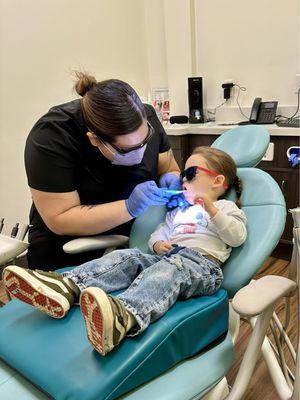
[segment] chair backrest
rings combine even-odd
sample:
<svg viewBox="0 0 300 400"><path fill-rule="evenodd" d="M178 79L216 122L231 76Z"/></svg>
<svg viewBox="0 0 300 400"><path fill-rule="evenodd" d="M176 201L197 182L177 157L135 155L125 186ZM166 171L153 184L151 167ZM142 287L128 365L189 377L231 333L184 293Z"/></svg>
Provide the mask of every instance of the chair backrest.
<svg viewBox="0 0 300 400"><path fill-rule="evenodd" d="M253 167L260 162L268 147L269 143L269 132L262 126L247 125L249 126L240 126L230 130L218 137L210 147L218 148L231 155L231 156L235 161L238 168Z"/></svg>
<svg viewBox="0 0 300 400"><path fill-rule="evenodd" d="M211 146L224 150L234 158L238 166L238 176L242 179L244 187L241 199L243 209L247 217L247 223L248 237L244 244L237 248L233 248L230 258L224 263L223 268L224 278L223 285L231 298L242 287L246 285L260 268L277 244L283 231L286 217L286 208L284 198L279 187L273 178L265 172L256 168L248 168L248 166L256 165L265 153L269 140L268 132L263 127L249 126L234 129L222 134ZM158 224L164 220L166 211L165 207L152 207L134 222L130 237L130 247L137 247L145 252L149 252L147 244L150 235ZM232 190L227 198L234 201L235 196Z"/></svg>

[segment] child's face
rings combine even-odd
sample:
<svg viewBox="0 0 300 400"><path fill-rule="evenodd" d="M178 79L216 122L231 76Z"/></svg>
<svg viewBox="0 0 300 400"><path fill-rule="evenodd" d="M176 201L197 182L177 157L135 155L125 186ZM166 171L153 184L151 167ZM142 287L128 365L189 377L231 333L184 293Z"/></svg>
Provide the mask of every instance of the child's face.
<svg viewBox="0 0 300 400"><path fill-rule="evenodd" d="M194 204L194 199L195 195L201 193L205 193L209 194L213 198L217 198L219 194L219 190L216 189L222 188L222 182L224 181L224 177L220 174L221 180L217 177L212 176L205 172L198 169L195 176L191 181L187 181L185 177L183 180L183 189L185 190L184 195L186 199L190 204ZM196 154L189 157L185 165L185 169L194 166L202 167L208 169L210 169L207 164L205 158L198 154Z"/></svg>

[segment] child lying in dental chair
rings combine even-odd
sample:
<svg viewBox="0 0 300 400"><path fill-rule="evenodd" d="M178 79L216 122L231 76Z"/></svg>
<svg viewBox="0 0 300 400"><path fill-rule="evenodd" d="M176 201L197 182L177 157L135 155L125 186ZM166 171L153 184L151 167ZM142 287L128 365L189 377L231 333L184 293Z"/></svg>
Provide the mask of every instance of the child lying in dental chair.
<svg viewBox="0 0 300 400"><path fill-rule="evenodd" d="M179 299L187 299L193 296L214 294L220 288L223 278L221 265L229 257L232 247L240 246L247 238L245 213L239 208L242 184L236 173L236 166L232 158L223 151L208 147L197 147L187 161L185 171L180 174L185 197L180 201L185 203L186 207L178 207L167 213L165 222L159 225L150 237L149 246L154 254L145 254L135 248L114 251L100 258L83 264L70 271L62 273L23 269L17 266L9 266L4 269L3 280L7 291L14 297L29 304L54 318L63 318L80 296L80 307L86 326L88 339L97 352L104 356L120 343L125 336L134 336L145 330L149 324L162 316ZM223 198L231 188L235 189L237 196L237 204ZM107 293L126 288L122 294L113 297ZM178 198L174 200L178 205Z"/></svg>

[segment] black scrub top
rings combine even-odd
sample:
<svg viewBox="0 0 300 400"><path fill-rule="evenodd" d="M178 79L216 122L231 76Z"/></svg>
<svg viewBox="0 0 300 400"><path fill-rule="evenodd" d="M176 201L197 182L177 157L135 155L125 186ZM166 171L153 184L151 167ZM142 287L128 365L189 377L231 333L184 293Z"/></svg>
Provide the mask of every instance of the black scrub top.
<svg viewBox="0 0 300 400"><path fill-rule="evenodd" d="M144 181L153 180L157 181L159 153L167 152L170 148L167 136L152 106L144 105L148 121L156 131L148 143L141 164L132 166L122 166L114 165L104 157L97 147L92 146L86 134L88 130L83 118L80 100L75 100L70 102L51 108L48 113L39 119L32 129L27 139L25 150L25 162L28 184L31 188L44 192L61 193L77 190L82 205L90 205L107 203L128 198L135 186ZM37 268L47 270L51 270L66 266L78 265L85 261L101 256L100 251L71 255L64 253L62 249L63 244L75 237L57 235L48 229L38 212L34 204L32 204L30 215L28 262L30 268ZM128 235L133 221L132 220L105 233L105 234L114 233Z"/></svg>

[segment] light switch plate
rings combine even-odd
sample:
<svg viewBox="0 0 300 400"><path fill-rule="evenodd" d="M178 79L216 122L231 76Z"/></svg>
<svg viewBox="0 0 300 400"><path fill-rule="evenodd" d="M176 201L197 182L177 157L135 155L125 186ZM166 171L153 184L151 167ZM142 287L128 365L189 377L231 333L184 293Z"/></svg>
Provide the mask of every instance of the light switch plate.
<svg viewBox="0 0 300 400"><path fill-rule="evenodd" d="M272 142L270 142L266 152L262 159L262 161L273 161L274 157L274 143Z"/></svg>

